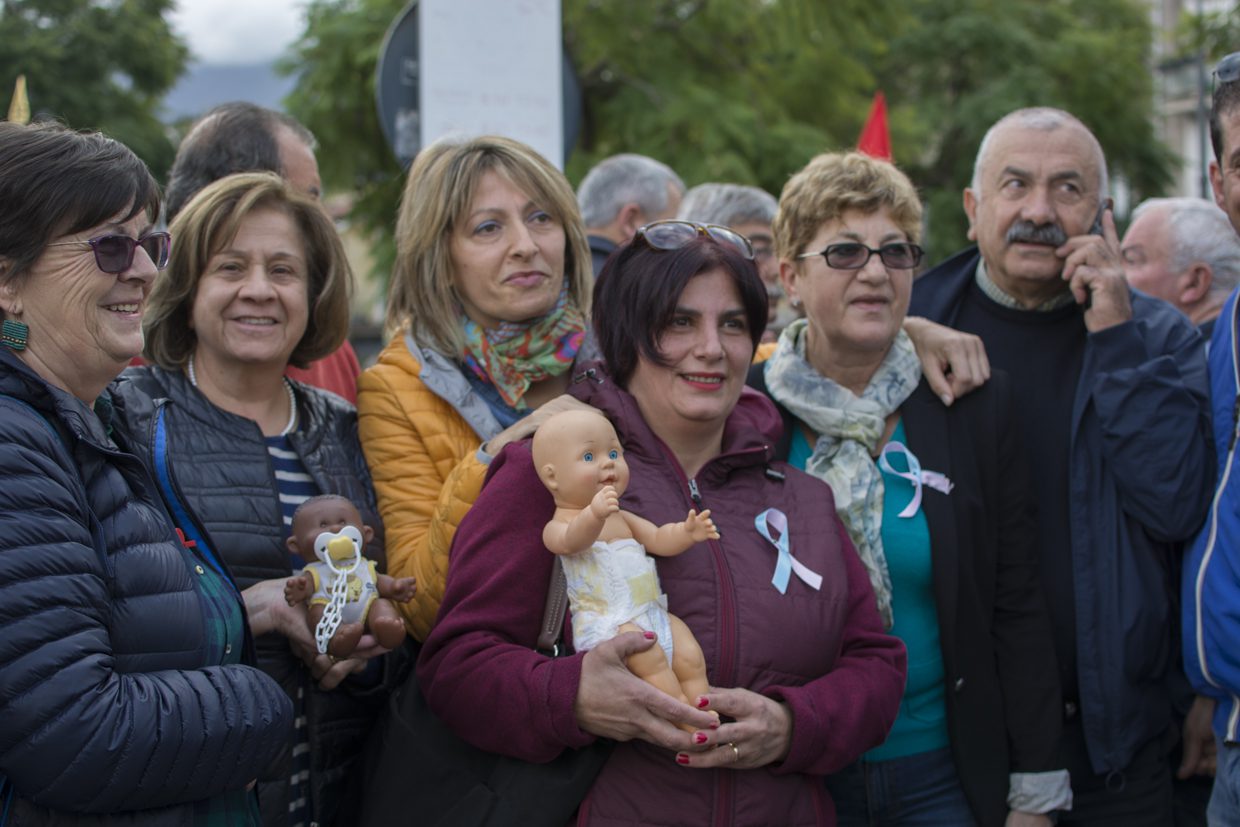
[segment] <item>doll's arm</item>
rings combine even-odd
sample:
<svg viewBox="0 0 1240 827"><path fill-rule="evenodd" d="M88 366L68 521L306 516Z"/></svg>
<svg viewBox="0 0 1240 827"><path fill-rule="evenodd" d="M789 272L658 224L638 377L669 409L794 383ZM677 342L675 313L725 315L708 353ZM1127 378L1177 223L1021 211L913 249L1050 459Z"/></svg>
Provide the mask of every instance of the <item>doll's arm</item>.
<svg viewBox="0 0 1240 827"><path fill-rule="evenodd" d="M670 523L657 527L652 523L630 512L621 512L634 536L645 548L648 553L660 556L675 556L684 552L697 543L709 539L718 539L720 535L710 515L710 510L705 510L700 513L691 508L685 521Z"/></svg>
<svg viewBox="0 0 1240 827"><path fill-rule="evenodd" d="M388 575L379 574L376 579L376 587L380 597L403 603L411 601L416 593L416 578L411 577L394 578Z"/></svg>
<svg viewBox="0 0 1240 827"><path fill-rule="evenodd" d="M582 509L569 521L554 519L545 526L543 534L543 542L547 549L557 554L575 554L588 549L598 538L609 515L619 511L619 497L615 487L608 485L596 493L588 507Z"/></svg>
<svg viewBox="0 0 1240 827"><path fill-rule="evenodd" d="M307 571L299 575L289 578L286 582L284 590L285 601L291 606L307 601L313 593L314 589L313 576Z"/></svg>

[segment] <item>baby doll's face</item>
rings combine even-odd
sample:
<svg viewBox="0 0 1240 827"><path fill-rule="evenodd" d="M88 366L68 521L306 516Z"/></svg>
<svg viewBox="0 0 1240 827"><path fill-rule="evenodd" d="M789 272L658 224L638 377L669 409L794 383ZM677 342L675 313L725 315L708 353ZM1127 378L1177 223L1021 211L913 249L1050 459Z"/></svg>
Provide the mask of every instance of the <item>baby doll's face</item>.
<svg viewBox="0 0 1240 827"><path fill-rule="evenodd" d="M296 544L296 550L309 560L314 557L315 542L319 535L325 532L338 533L346 526L354 526L363 536L365 542L369 542L373 534L369 526L365 526L357 509L349 500L341 497L332 497L311 502L300 507L294 516L289 544Z"/></svg>
<svg viewBox="0 0 1240 827"><path fill-rule="evenodd" d="M554 469L555 495L557 502L586 507L601 488L608 485L614 486L619 494L623 493L629 480L629 472L619 440L613 427L604 417L592 413L572 419L558 434L549 451L548 462Z"/></svg>

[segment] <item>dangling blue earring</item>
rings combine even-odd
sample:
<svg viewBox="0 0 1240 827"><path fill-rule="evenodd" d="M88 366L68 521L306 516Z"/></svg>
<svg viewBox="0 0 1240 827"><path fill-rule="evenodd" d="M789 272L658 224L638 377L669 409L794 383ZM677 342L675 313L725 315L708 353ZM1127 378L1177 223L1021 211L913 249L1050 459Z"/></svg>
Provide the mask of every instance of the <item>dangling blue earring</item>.
<svg viewBox="0 0 1240 827"><path fill-rule="evenodd" d="M4 319L0 324L0 344L16 351L26 350L28 340L29 328L25 323L11 319Z"/></svg>

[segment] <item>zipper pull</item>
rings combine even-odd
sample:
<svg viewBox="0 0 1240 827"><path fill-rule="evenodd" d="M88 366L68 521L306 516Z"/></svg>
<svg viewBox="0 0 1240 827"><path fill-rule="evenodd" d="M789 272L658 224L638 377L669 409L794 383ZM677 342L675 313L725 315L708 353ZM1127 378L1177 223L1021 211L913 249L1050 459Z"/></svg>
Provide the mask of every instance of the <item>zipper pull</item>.
<svg viewBox="0 0 1240 827"><path fill-rule="evenodd" d="M699 511L702 509L702 501L698 487L695 479L691 478L688 481L688 486L691 498Z"/></svg>

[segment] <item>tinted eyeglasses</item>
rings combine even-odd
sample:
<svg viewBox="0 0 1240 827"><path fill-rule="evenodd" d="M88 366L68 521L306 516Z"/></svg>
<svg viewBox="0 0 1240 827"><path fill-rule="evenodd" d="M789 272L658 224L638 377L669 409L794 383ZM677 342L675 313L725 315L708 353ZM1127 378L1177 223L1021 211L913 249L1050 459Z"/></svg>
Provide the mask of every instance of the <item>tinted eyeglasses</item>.
<svg viewBox="0 0 1240 827"><path fill-rule="evenodd" d="M1240 52L1234 52L1221 59L1217 65L1213 73L1215 84L1218 85L1240 81Z"/></svg>
<svg viewBox="0 0 1240 827"><path fill-rule="evenodd" d="M89 244L92 249L98 268L105 273L114 274L122 273L131 268L137 247L142 247L159 271L165 269L169 260L171 245L171 235L166 232L150 232L137 239L118 234L103 235L87 240L50 243L46 246L61 246Z"/></svg>
<svg viewBox="0 0 1240 827"><path fill-rule="evenodd" d="M700 236L705 235L717 242L730 245L748 260L754 260L755 256L754 249L746 237L723 225L703 224L682 220L671 219L653 222L638 229L636 235L643 240L650 248L662 251L672 251L682 248Z"/></svg>
<svg viewBox="0 0 1240 827"><path fill-rule="evenodd" d="M924 255L923 247L907 242L890 243L877 248L870 248L862 243L847 242L829 245L822 251L799 254L798 259L812 258L820 255L824 257L828 266L841 270L856 270L864 268L873 255L879 255L884 265L893 269L913 269L920 263Z"/></svg>

